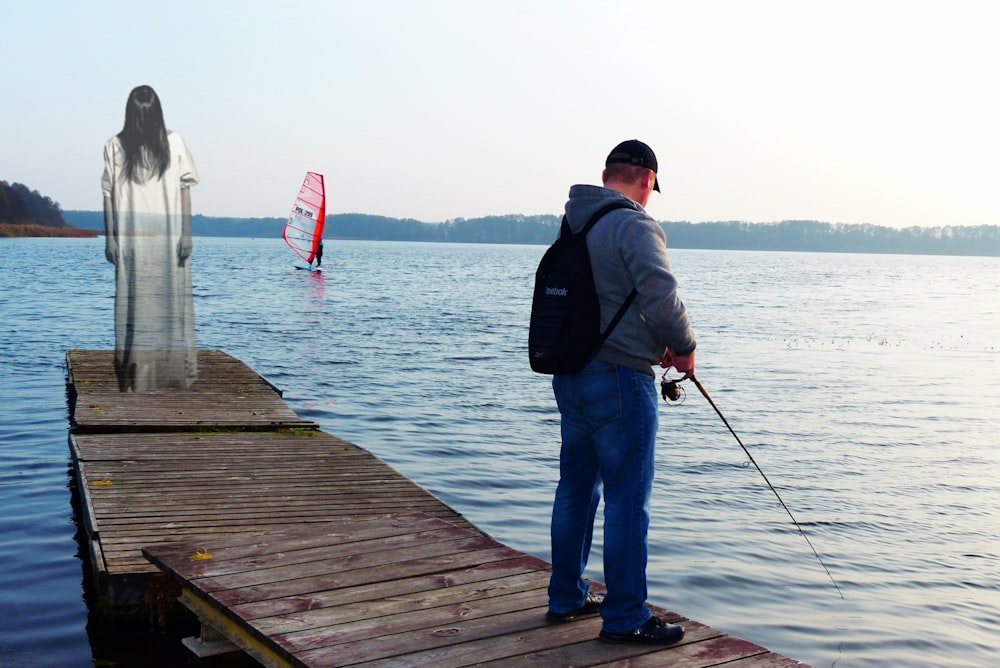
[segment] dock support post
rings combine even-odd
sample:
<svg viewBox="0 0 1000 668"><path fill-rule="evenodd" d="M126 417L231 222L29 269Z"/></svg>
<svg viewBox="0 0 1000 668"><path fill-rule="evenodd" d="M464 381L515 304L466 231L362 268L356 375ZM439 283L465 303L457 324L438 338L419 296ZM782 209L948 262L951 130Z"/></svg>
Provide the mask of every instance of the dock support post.
<svg viewBox="0 0 1000 668"><path fill-rule="evenodd" d="M183 644L200 657L241 650L268 668L291 668L292 664L289 660L273 651L240 626L200 598L189 587L183 586L178 600L198 617L201 627L201 637L183 639ZM202 650L211 653L201 654Z"/></svg>

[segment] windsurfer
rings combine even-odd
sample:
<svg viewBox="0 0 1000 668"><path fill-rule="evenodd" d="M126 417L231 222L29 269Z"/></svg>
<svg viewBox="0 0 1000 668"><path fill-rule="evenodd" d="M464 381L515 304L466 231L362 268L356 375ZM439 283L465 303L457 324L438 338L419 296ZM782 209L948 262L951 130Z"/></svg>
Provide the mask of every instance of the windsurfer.
<svg viewBox="0 0 1000 668"><path fill-rule="evenodd" d="M288 245L308 266L296 265L297 268L313 270L313 261L320 267L322 259L322 236L325 213L325 192L322 173L307 172L284 229L283 236Z"/></svg>

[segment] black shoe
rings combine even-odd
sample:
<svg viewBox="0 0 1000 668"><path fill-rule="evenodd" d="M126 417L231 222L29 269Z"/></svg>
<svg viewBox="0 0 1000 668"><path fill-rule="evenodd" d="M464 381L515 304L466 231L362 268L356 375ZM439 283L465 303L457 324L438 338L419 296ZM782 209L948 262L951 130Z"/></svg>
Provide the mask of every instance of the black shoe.
<svg viewBox="0 0 1000 668"><path fill-rule="evenodd" d="M616 643L659 644L665 645L677 642L684 636L684 631L681 625L667 623L654 616L638 627L630 632L618 633L613 633L603 630L599 633L599 638L605 642Z"/></svg>
<svg viewBox="0 0 1000 668"><path fill-rule="evenodd" d="M564 613L558 613L548 609L546 615L547 620L557 622L566 622L574 620L579 616L598 612L602 603L604 598L603 594L588 592L587 596L583 604L574 610Z"/></svg>

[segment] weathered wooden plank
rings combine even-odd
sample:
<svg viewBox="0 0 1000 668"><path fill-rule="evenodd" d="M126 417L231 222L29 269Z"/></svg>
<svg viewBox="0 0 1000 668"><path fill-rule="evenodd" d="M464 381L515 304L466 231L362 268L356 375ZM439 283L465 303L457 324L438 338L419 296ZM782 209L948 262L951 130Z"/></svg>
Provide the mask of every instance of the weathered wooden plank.
<svg viewBox="0 0 1000 668"><path fill-rule="evenodd" d="M257 527L274 530L288 526L293 520L306 526L310 524L321 524L330 520L333 516L321 514L313 517L294 516L259 518L244 518L224 521L216 520L200 523L195 521L179 522L160 522L145 524L131 524L124 526L110 523L102 529L102 537L113 541L118 540L129 543L142 540L144 536L157 535L157 532L172 535L182 534L187 535L208 535L233 532L240 530L249 531ZM359 519L379 517L385 514L382 509L366 509L352 514ZM442 510L439 514L427 513L448 520L448 514ZM421 509L408 505L398 511L402 512Z"/></svg>
<svg viewBox="0 0 1000 668"><path fill-rule="evenodd" d="M136 534L123 537L112 531L106 531L103 538L104 549L107 553L104 558L106 569L112 574L135 572L148 572L154 569L141 554L141 547L165 541L162 534ZM231 524L224 527L212 526L194 527L189 530L182 526L164 529L175 536L174 532L180 532L186 535L195 535L202 534L217 537L223 537L255 532L279 529L290 525L286 520L269 525L251 522L245 522L241 524ZM323 518L312 522L299 522L298 526L323 525L329 518Z"/></svg>
<svg viewBox="0 0 1000 668"><path fill-rule="evenodd" d="M175 547L168 544L157 547L157 558L166 561L179 560L172 566L176 574L189 580L251 569L258 564L272 563L278 559L298 559L318 547L340 547L346 550L353 544L367 545L380 538L405 536L437 529L455 529L453 524L419 513L412 512L366 520L354 519L328 522L305 533L299 528L267 532L267 541L262 541L256 536L236 536L225 540L225 554L207 561L192 561L186 564L180 559L188 554L190 539ZM276 554L272 544L279 540L283 550Z"/></svg>
<svg viewBox="0 0 1000 668"><path fill-rule="evenodd" d="M319 611L326 609L347 610L353 603L392 600L403 604L427 595L446 596L456 588L473 587L475 591L482 589L488 592L495 588L494 582L515 580L520 577L542 577L547 583L549 572L548 564L536 557L515 553L511 558L483 562L449 571L436 571L425 574L407 576L399 575L399 579L365 582L359 584L339 583L344 586L319 590L300 595L290 595L230 606L233 613L249 621L275 616L292 616L297 613Z"/></svg>
<svg viewBox="0 0 1000 668"><path fill-rule="evenodd" d="M75 470L76 476L76 484L83 514L83 525L88 536L97 538L98 532L96 521L97 515L94 506L94 500L91 491L91 486L97 486L105 482L99 478L88 476L85 464L82 462L77 462Z"/></svg>
<svg viewBox="0 0 1000 668"><path fill-rule="evenodd" d="M67 352L67 370L68 378L74 386L90 384L100 385L110 392L118 392L117 380L114 371L114 350L90 350L72 349ZM225 382L254 385L262 383L280 394L280 390L251 368L238 359L220 350L214 349L199 349L198 356L199 375L212 376L216 378L216 382Z"/></svg>
<svg viewBox="0 0 1000 668"><path fill-rule="evenodd" d="M768 651L753 656L739 659L725 664L726 668L809 668L808 664ZM722 665L721 663L709 665Z"/></svg>
<svg viewBox="0 0 1000 668"><path fill-rule="evenodd" d="M375 558L379 563L391 560L397 554L409 554L408 550L416 545L443 545L443 549L452 549L457 541L477 546L484 545L495 546L495 542L455 526L438 529L358 541L340 534L326 533L333 540L345 540L339 544L326 544L307 547L286 547L283 542L281 552L250 555L246 557L202 564L197 577L200 587L207 588L205 583L210 581L226 588L225 577L237 578L239 583L233 587L249 586L244 582L261 583L308 577L314 572L323 573L332 568L346 570L346 566L362 568L369 567Z"/></svg>
<svg viewBox="0 0 1000 668"><path fill-rule="evenodd" d="M73 434L70 439L87 507L86 520L94 539L100 538L104 564L109 573L151 571L141 552L142 546L159 542L159 534L222 535L240 530L251 531L344 518L373 517L417 509L467 527L468 522L429 493L363 449L321 432L295 430L276 433L257 432L237 433Z"/></svg>
<svg viewBox="0 0 1000 668"><path fill-rule="evenodd" d="M420 652L414 652L371 661L359 658L352 665L368 668L405 668L419 666L452 667L472 665L538 668L557 666L631 665L631 662L648 657L650 665L687 666L682 657L679 663L672 662L673 657L690 646L724 636L721 632L699 623L675 619L684 622L686 630L685 639L679 644L663 647L644 645L612 645L597 640L601 625L600 617L595 616L565 624L540 623L537 627L515 635L498 635L471 642L443 646ZM657 614L671 616L662 610L656 609Z"/></svg>
<svg viewBox="0 0 1000 668"><path fill-rule="evenodd" d="M340 518L380 517L416 509L466 528L469 522L432 495L371 454L341 439L316 431L291 430L279 432L246 432L111 434L72 434L70 439L88 508L85 515L93 540L100 540L104 566L110 574L152 572L141 552L142 546L160 542L158 535L225 535L241 530L255 531L326 522Z"/></svg>
<svg viewBox="0 0 1000 668"><path fill-rule="evenodd" d="M280 525L292 522L323 522L337 516L377 516L392 512L404 512L408 510L420 510L422 505L432 511L435 506L432 502L414 503L406 503L404 498L399 503L374 505L359 503L355 505L343 504L325 504L316 508L311 512L300 510L293 512L256 512L249 510L245 513L204 517L193 515L189 517L177 516L173 520L166 518L125 518L117 520L113 518L107 519L100 525L100 530L106 534L116 530L124 537L137 530L148 533L150 531L167 531L172 528L184 528L192 532L199 528L213 528L217 527L262 524Z"/></svg>
<svg viewBox="0 0 1000 668"><path fill-rule="evenodd" d="M707 668L711 666L730 665L732 661L762 652L768 652L764 648L741 639L722 634L716 630L694 621L688 620L683 623L685 630L685 637L681 642L671 646L668 651L652 651L610 661L596 662L591 661L587 665L609 668ZM525 667L549 665L544 662L551 654L547 652L540 652L531 657L532 661L525 661L520 657L515 661L510 661L508 665ZM571 651L563 650L558 652L560 658L565 657L572 661L577 658L585 659L587 655L583 648L575 647Z"/></svg>
<svg viewBox="0 0 1000 668"><path fill-rule="evenodd" d="M410 499L417 500L427 498L411 489L401 489L393 495L368 496L355 493L345 493L338 496L311 497L306 496L268 497L255 499L251 509L244 504L233 503L233 496L240 497L239 490L234 490L235 494L224 496L209 494L190 496L183 499L172 498L157 506L128 505L128 495L122 495L122 499L101 498L91 504L90 508L103 517L127 522L131 519L148 522L158 516L173 518L194 515L203 519L215 516L231 517L246 514L257 517L265 515L281 516L314 515L318 507L329 508L352 508L357 507L376 508L386 505L398 505Z"/></svg>
<svg viewBox="0 0 1000 668"><path fill-rule="evenodd" d="M346 666L365 660L387 659L413 653L455 646L502 636L516 637L544 624L544 608L533 608L486 617L461 620L435 628L424 628L388 635L382 635L333 645L294 654L305 664L318 668L333 666ZM574 623L586 623L582 620Z"/></svg>
<svg viewBox="0 0 1000 668"><path fill-rule="evenodd" d="M246 589L235 589L213 592L213 597L225 606L236 606L247 603L283 597L305 596L314 592L374 583L384 581L388 572L385 567L377 566L340 572L332 572L305 580L265 584ZM521 554L506 546L482 550L433 555L396 564L391 573L391 578L405 578L436 573L442 573L469 568L493 562L501 562L516 558Z"/></svg>
<svg viewBox="0 0 1000 668"><path fill-rule="evenodd" d="M271 638L296 655L305 655L313 651L344 644L362 642L366 648L370 648L372 642L400 634L468 625L475 620L496 619L506 615L528 611L537 624L544 612L547 596L544 587L536 587L530 590L507 595L482 599L474 598L456 604L390 614L273 635Z"/></svg>
<svg viewBox="0 0 1000 668"><path fill-rule="evenodd" d="M264 613L254 617L242 615L245 619L252 620L258 629L269 636L285 634L385 618L397 618L403 614L417 614L430 609L465 605L469 601L545 590L548 583L548 571L533 571L482 582L474 582L458 586L428 589L411 594L397 594L383 598L355 598L352 602L336 606L326 605L292 613L281 613L272 608L263 608Z"/></svg>
<svg viewBox="0 0 1000 668"><path fill-rule="evenodd" d="M293 427L317 429L318 425L300 418L282 401L280 391L243 363L219 350L198 350L198 378L189 389L159 390L137 393L119 391L113 365L113 350L69 350L67 354L67 377L70 388L70 418L73 429L78 432L207 429L216 428L268 428Z"/></svg>
<svg viewBox="0 0 1000 668"><path fill-rule="evenodd" d="M202 591L220 592L224 590L264 586L282 586L284 582L302 583L306 578L322 577L331 572L343 574L356 569L379 573L375 579L385 579L385 575L409 562L447 556L459 553L482 551L499 547L499 543L480 535L468 535L459 539L429 542L415 542L405 547L387 549L375 552L362 552L309 563L259 569L197 580L198 586Z"/></svg>

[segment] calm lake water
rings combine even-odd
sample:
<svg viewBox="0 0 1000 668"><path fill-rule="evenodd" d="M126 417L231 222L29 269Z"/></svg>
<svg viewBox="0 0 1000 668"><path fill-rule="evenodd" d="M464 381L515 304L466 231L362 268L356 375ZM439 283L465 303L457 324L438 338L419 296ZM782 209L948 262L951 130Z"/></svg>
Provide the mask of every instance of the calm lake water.
<svg viewBox="0 0 1000 668"><path fill-rule="evenodd" d="M698 377L801 524L844 593L842 598L781 506L717 415L692 385L680 405L662 404L649 565L651 601L814 666L1000 666L1000 258L973 258L673 250L670 254L698 336ZM386 460L499 540L548 560L549 510L557 474L558 420L548 378L530 372L525 353L532 274L544 247L327 241L323 275L296 271L281 240L196 238L193 262L198 346L227 350L279 386L295 412ZM143 628L88 634L88 608L70 493L64 358L67 348L113 348L113 268L103 260L102 239L0 239L0 666L171 665L187 656ZM601 580L599 538L590 575Z"/></svg>

